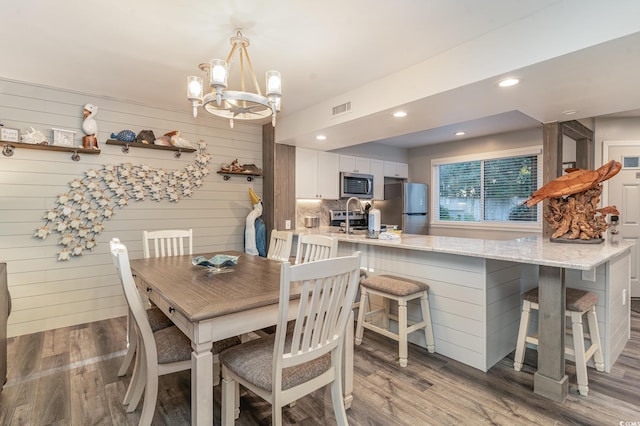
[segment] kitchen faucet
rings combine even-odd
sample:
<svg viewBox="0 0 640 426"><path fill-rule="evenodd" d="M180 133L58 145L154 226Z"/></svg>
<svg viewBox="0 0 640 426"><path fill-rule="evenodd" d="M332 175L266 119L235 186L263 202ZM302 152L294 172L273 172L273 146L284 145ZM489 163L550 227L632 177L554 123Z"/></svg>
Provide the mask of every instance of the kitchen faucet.
<svg viewBox="0 0 640 426"><path fill-rule="evenodd" d="M349 234L350 233L349 220L349 205L352 200L356 200L360 209L361 212L362 210L362 206L360 201L358 197L350 197L347 201L345 211L346 209L345 228L345 234Z"/></svg>

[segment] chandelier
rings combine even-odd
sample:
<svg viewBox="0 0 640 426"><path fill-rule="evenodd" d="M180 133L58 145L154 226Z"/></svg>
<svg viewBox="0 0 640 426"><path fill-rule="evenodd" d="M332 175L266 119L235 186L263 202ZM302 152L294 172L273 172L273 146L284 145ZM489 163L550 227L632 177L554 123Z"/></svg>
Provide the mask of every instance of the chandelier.
<svg viewBox="0 0 640 426"><path fill-rule="evenodd" d="M244 37L238 30L236 36L230 37L231 49L226 60L218 59L213 59L208 63L203 63L198 67L208 74L209 84L212 89L208 94L203 94L203 78L196 76L188 76L187 81L187 97L192 102L194 119L197 115L197 110L200 105L210 113L230 120L230 127L233 128L234 119L243 120L257 120L272 117L272 126L276 126L276 112L280 110L281 92L281 76L279 71L270 70L266 72L266 95L262 95L247 49L250 43L248 38ZM227 90L229 73L234 53L237 53L240 73L240 90ZM250 76L255 88L255 92L247 91L245 80L245 63L247 64Z"/></svg>

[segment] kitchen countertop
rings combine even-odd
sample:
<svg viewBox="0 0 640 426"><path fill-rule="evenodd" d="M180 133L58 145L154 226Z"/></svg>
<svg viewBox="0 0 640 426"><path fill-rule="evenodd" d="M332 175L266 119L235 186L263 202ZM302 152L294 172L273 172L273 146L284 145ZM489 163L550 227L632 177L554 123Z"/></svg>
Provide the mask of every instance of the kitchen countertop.
<svg viewBox="0 0 640 426"><path fill-rule="evenodd" d="M424 235L401 234L399 239L391 240L370 239L363 235L348 235L338 232L339 227L324 226L317 228L302 228L294 231L295 235L306 234L326 235L337 238L340 242L392 247L415 250L459 255L558 267L581 270L590 270L624 252L629 251L634 243L626 241L612 242L607 240L600 244L554 243L540 236L531 236L508 240L494 240Z"/></svg>

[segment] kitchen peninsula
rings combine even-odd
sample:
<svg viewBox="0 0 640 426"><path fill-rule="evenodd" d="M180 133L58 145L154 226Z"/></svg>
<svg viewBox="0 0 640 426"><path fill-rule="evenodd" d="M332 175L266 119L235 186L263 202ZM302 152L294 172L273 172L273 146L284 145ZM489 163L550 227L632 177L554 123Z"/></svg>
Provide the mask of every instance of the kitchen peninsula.
<svg viewBox="0 0 640 426"><path fill-rule="evenodd" d="M492 240L404 234L397 240L369 239L362 235L348 235L336 232L336 228L325 227L320 229L300 230L299 233L319 233L339 238L339 255L347 255L358 249L361 253L363 267L373 274L393 274L426 281L430 287L430 301L436 352L486 372L501 359L515 349L521 310L520 294L531 288L539 285L541 297L538 370L534 380L535 392L561 402L567 393L567 381L564 372L564 331L564 287L588 289L598 295L597 311L605 363L605 371L609 371L630 337L629 287L631 243L606 241L601 244L570 244L552 243L544 237L527 237L510 240ZM425 347L424 337L415 332L410 341ZM420 315L417 306L409 306L409 315Z"/></svg>

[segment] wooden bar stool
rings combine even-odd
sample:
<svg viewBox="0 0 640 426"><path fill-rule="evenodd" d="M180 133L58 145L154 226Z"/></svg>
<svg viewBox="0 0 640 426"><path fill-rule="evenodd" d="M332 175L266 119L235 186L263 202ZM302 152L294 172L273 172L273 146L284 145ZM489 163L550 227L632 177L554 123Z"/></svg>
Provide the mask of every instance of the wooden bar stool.
<svg viewBox="0 0 640 426"><path fill-rule="evenodd" d="M604 371L604 361L601 347L599 331L595 307L598 300L597 295L591 292L570 288L566 288L566 308L565 315L571 318L572 325L571 330L573 337L573 348L565 346L565 353L574 357L575 362L578 387L579 393L584 396L588 395L587 363L593 357L596 371ZM537 331L534 335L528 335L530 315L531 310L539 310L539 304L538 287L528 291L522 295L523 305L520 325L514 361L514 369L519 372L522 367L527 343L538 345ZM589 326L589 335L584 335L582 319L586 313ZM585 351L585 337L590 340L590 347Z"/></svg>
<svg viewBox="0 0 640 426"><path fill-rule="evenodd" d="M361 344L364 328L368 329L393 339L399 342L399 363L401 367L407 367L408 349L407 335L413 331L424 330L428 352L434 353L434 339L429 307L428 292L429 286L424 283L406 278L388 275L378 275L363 279L360 283L361 295L355 341L357 345ZM420 298L422 318L420 322L409 324L407 316L407 301ZM369 294L381 296L383 300L383 308L370 311ZM382 314L382 328L367 320L372 316L377 314ZM389 308L389 300L395 300L398 305L398 312L397 316L391 314ZM397 320L398 330L397 334L389 330L389 319Z"/></svg>

